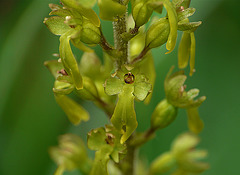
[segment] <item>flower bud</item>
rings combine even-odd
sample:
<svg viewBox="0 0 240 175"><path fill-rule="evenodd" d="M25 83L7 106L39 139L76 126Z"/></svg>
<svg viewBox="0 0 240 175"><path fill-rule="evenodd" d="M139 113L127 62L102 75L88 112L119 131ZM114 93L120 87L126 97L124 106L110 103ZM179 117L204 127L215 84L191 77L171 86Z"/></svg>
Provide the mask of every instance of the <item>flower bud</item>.
<svg viewBox="0 0 240 175"><path fill-rule="evenodd" d="M165 99L158 104L153 113L151 119L151 128L156 129L161 129L166 127L174 121L177 115L177 113L178 109L172 105L168 103L169 102Z"/></svg>
<svg viewBox="0 0 240 175"><path fill-rule="evenodd" d="M101 39L101 33L99 27L95 26L94 24L89 21L87 21L87 20L83 22L83 26L81 27L83 27L81 33L81 41L87 44L96 44L100 43Z"/></svg>
<svg viewBox="0 0 240 175"><path fill-rule="evenodd" d="M136 26L139 27L140 27L146 23L147 23L153 12L153 9L148 6L148 2L145 0L134 0L132 4L133 4L132 7L132 13L135 23Z"/></svg>
<svg viewBox="0 0 240 175"><path fill-rule="evenodd" d="M104 20L108 20L112 21L116 19L114 18L118 16L123 16L126 12L126 6L117 2L113 0L99 0L98 3L98 4L100 11L100 15L99 13L100 18Z"/></svg>
<svg viewBox="0 0 240 175"><path fill-rule="evenodd" d="M162 45L167 42L170 31L170 28L168 20L165 18L161 18L152 25L151 26L147 32L146 37L145 43L146 47L151 48L149 49L153 48L158 47Z"/></svg>

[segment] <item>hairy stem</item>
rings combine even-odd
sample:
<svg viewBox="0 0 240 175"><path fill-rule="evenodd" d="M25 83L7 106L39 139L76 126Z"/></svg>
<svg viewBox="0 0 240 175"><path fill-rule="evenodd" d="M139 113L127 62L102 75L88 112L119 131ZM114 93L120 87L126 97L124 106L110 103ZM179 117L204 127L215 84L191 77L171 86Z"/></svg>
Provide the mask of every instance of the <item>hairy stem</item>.
<svg viewBox="0 0 240 175"><path fill-rule="evenodd" d="M121 68L121 65L125 64L127 62L128 56L128 41L126 41L122 38L122 34L126 32L126 23L127 11L126 14L122 17L117 17L116 21L113 22L114 37L114 41L115 49L119 50L121 53L119 55L119 59L118 57L116 61L117 63L117 68ZM120 2L118 3L124 4L124 0L117 0Z"/></svg>

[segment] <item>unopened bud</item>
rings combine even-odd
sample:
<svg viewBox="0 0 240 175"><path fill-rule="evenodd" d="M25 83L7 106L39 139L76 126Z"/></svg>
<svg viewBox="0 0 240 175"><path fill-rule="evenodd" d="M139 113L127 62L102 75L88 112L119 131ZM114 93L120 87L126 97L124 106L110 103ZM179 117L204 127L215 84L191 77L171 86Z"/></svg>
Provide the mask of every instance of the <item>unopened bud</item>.
<svg viewBox="0 0 240 175"><path fill-rule="evenodd" d="M148 31L147 31L145 44L146 46L147 47L151 49L152 48L158 47L162 45L167 42L170 31L170 26L168 21L167 18L161 18L153 24L149 29Z"/></svg>
<svg viewBox="0 0 240 175"><path fill-rule="evenodd" d="M177 115L177 113L178 109L172 105L168 103L169 102L165 99L158 104L153 113L151 119L151 128L156 129L161 129L166 127L174 121Z"/></svg>
<svg viewBox="0 0 240 175"><path fill-rule="evenodd" d="M146 23L147 23L153 12L152 8L149 7L147 3L147 1L138 1L134 3L133 4L132 12L136 27L140 27Z"/></svg>
<svg viewBox="0 0 240 175"><path fill-rule="evenodd" d="M99 27L95 26L94 24L88 21L84 21L83 25L82 28L83 26L81 33L81 41L87 44L96 44L100 43L101 39L101 33Z"/></svg>

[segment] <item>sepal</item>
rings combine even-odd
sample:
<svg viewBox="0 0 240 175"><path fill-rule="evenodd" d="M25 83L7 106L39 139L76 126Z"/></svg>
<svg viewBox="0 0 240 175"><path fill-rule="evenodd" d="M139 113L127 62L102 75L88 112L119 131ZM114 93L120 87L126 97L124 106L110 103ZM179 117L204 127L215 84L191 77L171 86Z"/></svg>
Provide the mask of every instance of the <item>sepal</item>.
<svg viewBox="0 0 240 175"><path fill-rule="evenodd" d="M65 18L57 16L52 16L54 17L46 18L45 18L43 22L54 35L62 35L69 31L71 28L64 22L65 20Z"/></svg>
<svg viewBox="0 0 240 175"><path fill-rule="evenodd" d="M67 96L66 95L62 95L54 93L56 94L54 94L56 101L65 113L72 124L77 125L83 120L84 121L88 121L89 119L89 115L87 111L81 106L73 100Z"/></svg>

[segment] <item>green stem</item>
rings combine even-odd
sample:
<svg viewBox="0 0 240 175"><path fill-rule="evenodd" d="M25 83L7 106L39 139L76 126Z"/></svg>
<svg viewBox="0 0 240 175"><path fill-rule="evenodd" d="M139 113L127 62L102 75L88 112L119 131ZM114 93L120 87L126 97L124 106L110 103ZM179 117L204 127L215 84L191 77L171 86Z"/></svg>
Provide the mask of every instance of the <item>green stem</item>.
<svg viewBox="0 0 240 175"><path fill-rule="evenodd" d="M126 28L126 23L127 11L126 14L122 17L117 17L116 16L117 20L113 22L114 36L114 41L115 49L120 51L119 58L118 57L116 61L117 65L117 68L121 68L121 66L127 62L128 58L128 41L124 40L122 36L122 34L126 32L127 26ZM118 3L124 4L124 0L117 0L120 2Z"/></svg>

